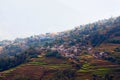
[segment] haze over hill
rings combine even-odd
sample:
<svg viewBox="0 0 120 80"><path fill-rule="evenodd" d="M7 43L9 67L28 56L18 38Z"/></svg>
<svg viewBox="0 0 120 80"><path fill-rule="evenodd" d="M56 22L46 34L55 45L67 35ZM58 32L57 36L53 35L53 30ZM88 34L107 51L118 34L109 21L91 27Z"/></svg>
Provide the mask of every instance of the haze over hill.
<svg viewBox="0 0 120 80"><path fill-rule="evenodd" d="M119 6L120 2L119 0L89 0L91 1L85 0L84 1L82 0L59 0L33 0L0 0L0 40L7 39L14 39L18 37L25 37L23 38L33 35L37 35L43 33L55 32L59 32L70 29L75 28L73 27L78 26L84 24L93 22L101 19L108 18L114 16L118 16L120 12L120 8L119 10L120 4Z"/></svg>

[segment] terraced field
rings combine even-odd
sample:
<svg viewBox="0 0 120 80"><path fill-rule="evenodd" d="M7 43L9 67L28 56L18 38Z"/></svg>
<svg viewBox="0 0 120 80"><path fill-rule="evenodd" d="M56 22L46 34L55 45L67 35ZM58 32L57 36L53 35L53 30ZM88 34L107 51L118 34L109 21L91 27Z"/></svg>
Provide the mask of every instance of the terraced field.
<svg viewBox="0 0 120 80"><path fill-rule="evenodd" d="M104 80L106 76L114 78L111 80L120 80L120 65L114 64L116 63L111 63L111 62L100 59L93 59L95 58L90 55L87 55L87 58L82 56L80 56L81 61L83 61L82 66L80 69L77 69L73 66L74 65L70 63L69 59L65 59L49 58L42 57L40 58L34 58L28 63L23 64L17 67L0 73L1 77L0 77L1 79L0 80L93 80L94 76L96 77L96 80ZM66 72L68 73L70 74L66 74L66 73ZM68 71L69 69L69 72L67 72ZM75 78L72 78L73 77Z"/></svg>

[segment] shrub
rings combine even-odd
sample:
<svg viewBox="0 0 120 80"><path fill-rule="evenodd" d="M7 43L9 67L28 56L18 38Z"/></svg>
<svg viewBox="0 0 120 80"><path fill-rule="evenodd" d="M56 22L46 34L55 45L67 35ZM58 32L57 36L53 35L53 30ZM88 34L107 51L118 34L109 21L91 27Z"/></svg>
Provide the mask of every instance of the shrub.
<svg viewBox="0 0 120 80"><path fill-rule="evenodd" d="M115 48L114 51L116 52L120 52L120 48Z"/></svg>
<svg viewBox="0 0 120 80"><path fill-rule="evenodd" d="M118 39L109 39L108 41L109 43L120 44L120 40Z"/></svg>
<svg viewBox="0 0 120 80"><path fill-rule="evenodd" d="M52 51L48 52L45 56L47 57L51 57L62 58L62 55L61 57L60 53L57 52L59 51Z"/></svg>

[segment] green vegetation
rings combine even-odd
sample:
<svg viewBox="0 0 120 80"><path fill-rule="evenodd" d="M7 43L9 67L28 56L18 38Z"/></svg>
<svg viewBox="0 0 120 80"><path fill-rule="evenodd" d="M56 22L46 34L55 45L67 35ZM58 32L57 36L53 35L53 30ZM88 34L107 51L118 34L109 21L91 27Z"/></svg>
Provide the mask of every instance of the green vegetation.
<svg viewBox="0 0 120 80"><path fill-rule="evenodd" d="M27 55L25 54L21 54L17 55L13 57L6 57L0 58L0 71L6 70L10 68L14 67L23 63L26 62L27 58Z"/></svg>
<svg viewBox="0 0 120 80"><path fill-rule="evenodd" d="M82 68L77 71L79 72L91 72L95 70L95 66L91 66L90 63L86 63L82 65L84 66L80 67Z"/></svg>
<svg viewBox="0 0 120 80"><path fill-rule="evenodd" d="M50 80L75 80L75 70L67 69L63 70L59 70L56 72L55 73L52 79Z"/></svg>
<svg viewBox="0 0 120 80"><path fill-rule="evenodd" d="M47 65L47 63L43 62L30 62L30 64L39 65Z"/></svg>
<svg viewBox="0 0 120 80"><path fill-rule="evenodd" d="M114 67L109 68L111 67L96 66L93 66L89 64L91 63L87 63L83 64L82 68L77 71L77 72L82 73L89 73L103 76L104 75L110 73L110 72L120 70L120 68L118 67L114 68Z"/></svg>
<svg viewBox="0 0 120 80"><path fill-rule="evenodd" d="M16 54L15 56L8 57L10 56L0 57L0 71L3 71L9 69L13 67L15 67L23 63L28 62L30 58L36 58L38 54L38 52L33 48L29 48L31 49L27 49L29 50L20 54Z"/></svg>
<svg viewBox="0 0 120 80"><path fill-rule="evenodd" d="M118 32L114 34L116 35L114 36L120 36L120 32Z"/></svg>
<svg viewBox="0 0 120 80"><path fill-rule="evenodd" d="M119 64L120 64L120 58L119 53L117 53L119 54L116 53L112 54L106 57L104 57L102 58L111 62L113 62Z"/></svg>
<svg viewBox="0 0 120 80"><path fill-rule="evenodd" d="M118 47L113 50L116 52L120 52L120 48Z"/></svg>
<svg viewBox="0 0 120 80"><path fill-rule="evenodd" d="M116 39L112 38L114 39L109 39L108 41L109 43L120 44L120 39Z"/></svg>
<svg viewBox="0 0 120 80"><path fill-rule="evenodd" d="M111 68L106 68L100 67L102 68L99 68L95 70L94 70L93 74L101 75L105 75L105 74L109 73L110 69Z"/></svg>
<svg viewBox="0 0 120 80"><path fill-rule="evenodd" d="M71 68L71 65L65 64L55 64L57 65L54 64L50 65L52 64L45 66L52 69L62 69Z"/></svg>
<svg viewBox="0 0 120 80"><path fill-rule="evenodd" d="M56 51L52 51L48 52L45 56L47 57L51 57L62 58L62 56Z"/></svg>
<svg viewBox="0 0 120 80"><path fill-rule="evenodd" d="M93 47L98 46L106 39L106 36L102 34L97 33L95 33L92 35L91 36L90 40L91 38L91 43Z"/></svg>
<svg viewBox="0 0 120 80"><path fill-rule="evenodd" d="M106 74L102 76L94 74L92 76L92 80L113 80L113 78L114 76L109 75L111 74Z"/></svg>

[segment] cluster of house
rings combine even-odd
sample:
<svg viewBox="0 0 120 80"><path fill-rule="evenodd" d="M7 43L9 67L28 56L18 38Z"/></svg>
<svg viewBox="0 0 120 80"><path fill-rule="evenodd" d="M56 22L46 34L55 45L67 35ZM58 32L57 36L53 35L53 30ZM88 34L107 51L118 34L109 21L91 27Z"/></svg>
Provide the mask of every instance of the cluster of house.
<svg viewBox="0 0 120 80"><path fill-rule="evenodd" d="M50 49L53 50L57 50L61 55L65 57L69 57L74 58L77 54L78 56L81 51L80 49L75 46L70 47L66 48L65 49L64 45L56 46L55 44L55 46Z"/></svg>
<svg viewBox="0 0 120 80"><path fill-rule="evenodd" d="M80 55L82 52L82 50L85 50L90 51L92 48L89 47L89 48L85 46L81 46L78 44L77 44L73 46L68 46L67 44L63 44L58 46L56 45L55 45L51 48L49 48L53 51L58 51L62 56L71 58L75 58L75 57Z"/></svg>
<svg viewBox="0 0 120 80"><path fill-rule="evenodd" d="M96 52L92 55L96 58L101 58L109 56L111 54L108 52Z"/></svg>

